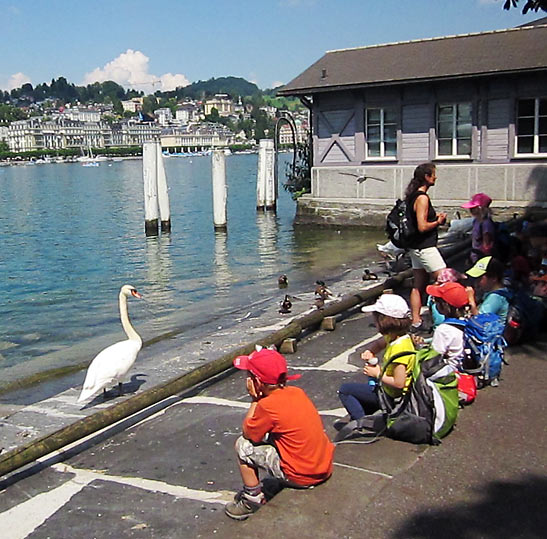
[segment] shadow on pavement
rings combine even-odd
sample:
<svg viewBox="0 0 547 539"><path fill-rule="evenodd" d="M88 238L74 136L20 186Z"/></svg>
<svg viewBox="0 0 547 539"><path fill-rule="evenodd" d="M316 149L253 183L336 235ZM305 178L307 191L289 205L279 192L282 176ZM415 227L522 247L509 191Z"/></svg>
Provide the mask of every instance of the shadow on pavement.
<svg viewBox="0 0 547 539"><path fill-rule="evenodd" d="M419 538L458 537L462 539L482 537L487 538L512 538L516 537L537 538L544 537L547 524L547 515L544 504L547 497L547 478L536 475L529 475L518 481L498 481L490 483L480 490L483 495L482 500L475 503L460 503L451 507L444 507L416 514L393 532L393 538Z"/></svg>

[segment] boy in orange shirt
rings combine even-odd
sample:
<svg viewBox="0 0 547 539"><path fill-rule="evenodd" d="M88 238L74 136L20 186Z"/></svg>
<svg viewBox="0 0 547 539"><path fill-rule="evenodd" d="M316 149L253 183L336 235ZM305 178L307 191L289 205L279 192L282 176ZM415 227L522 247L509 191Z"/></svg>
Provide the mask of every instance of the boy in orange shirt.
<svg viewBox="0 0 547 539"><path fill-rule="evenodd" d="M259 469L264 470L288 486L304 488L324 482L332 473L334 445L330 442L324 431L321 419L315 407L303 390L297 387L286 387L286 380L299 379L300 375L288 376L285 358L275 350L260 349L247 356L238 356L233 363L237 369L247 370L247 388L252 402L242 426L243 435L237 439L235 446L244 487L236 496L234 501L226 505L225 513L236 520L243 520L256 511L266 502L259 478ZM268 442L263 441L268 435Z"/></svg>

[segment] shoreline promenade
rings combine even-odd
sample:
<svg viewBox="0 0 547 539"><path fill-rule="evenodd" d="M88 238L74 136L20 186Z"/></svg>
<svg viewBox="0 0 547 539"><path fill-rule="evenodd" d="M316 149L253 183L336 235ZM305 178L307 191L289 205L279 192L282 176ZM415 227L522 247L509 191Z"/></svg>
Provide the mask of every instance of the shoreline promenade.
<svg viewBox="0 0 547 539"><path fill-rule="evenodd" d="M547 492L544 381L547 371L544 351L547 338L544 334L538 343L509 349L500 387L481 390L475 403L461 411L455 430L438 447L417 446L387 439L364 445L358 439L337 445L333 477L323 485L306 491L285 489L245 522L234 522L224 515L223 506L241 486L233 447L249 402L244 383L245 374L233 369L163 402L156 412L138 414L91 436L57 455L46 456L37 464L14 473L1 481L0 524L7 539L29 537L258 537L262 535L290 537L542 537L547 523L542 502ZM304 376L294 384L304 388L319 410L329 437L334 437L333 420L346 414L335 392L342 382L361 379L359 354L375 334L371 317L355 309L337 317L336 330L309 332L301 339L296 353L286 355L290 368Z"/></svg>

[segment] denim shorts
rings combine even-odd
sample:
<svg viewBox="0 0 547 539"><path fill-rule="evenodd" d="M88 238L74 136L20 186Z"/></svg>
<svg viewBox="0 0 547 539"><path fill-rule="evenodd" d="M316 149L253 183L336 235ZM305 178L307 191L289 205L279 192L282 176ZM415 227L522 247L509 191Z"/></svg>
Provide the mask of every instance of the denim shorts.
<svg viewBox="0 0 547 539"><path fill-rule="evenodd" d="M427 273L432 273L440 270L446 268L446 264L437 247L429 247L422 249L409 249L409 252L413 269L424 269Z"/></svg>

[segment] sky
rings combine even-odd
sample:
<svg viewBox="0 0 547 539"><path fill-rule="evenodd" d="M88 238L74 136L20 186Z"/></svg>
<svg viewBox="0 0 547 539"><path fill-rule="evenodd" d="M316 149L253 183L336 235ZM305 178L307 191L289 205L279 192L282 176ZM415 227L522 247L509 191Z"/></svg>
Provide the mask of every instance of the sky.
<svg viewBox="0 0 547 539"><path fill-rule="evenodd" d="M277 87L292 80L329 50L441 36L487 31L513 27L546 16L545 12L522 14L522 7L505 11L502 7L504 0L169 0L156 1L130 0L0 0L0 89L8 90L29 82L34 85L62 76L77 85L112 79L125 87L145 91L168 90L197 81L226 76L242 77L257 84L262 89Z"/></svg>

